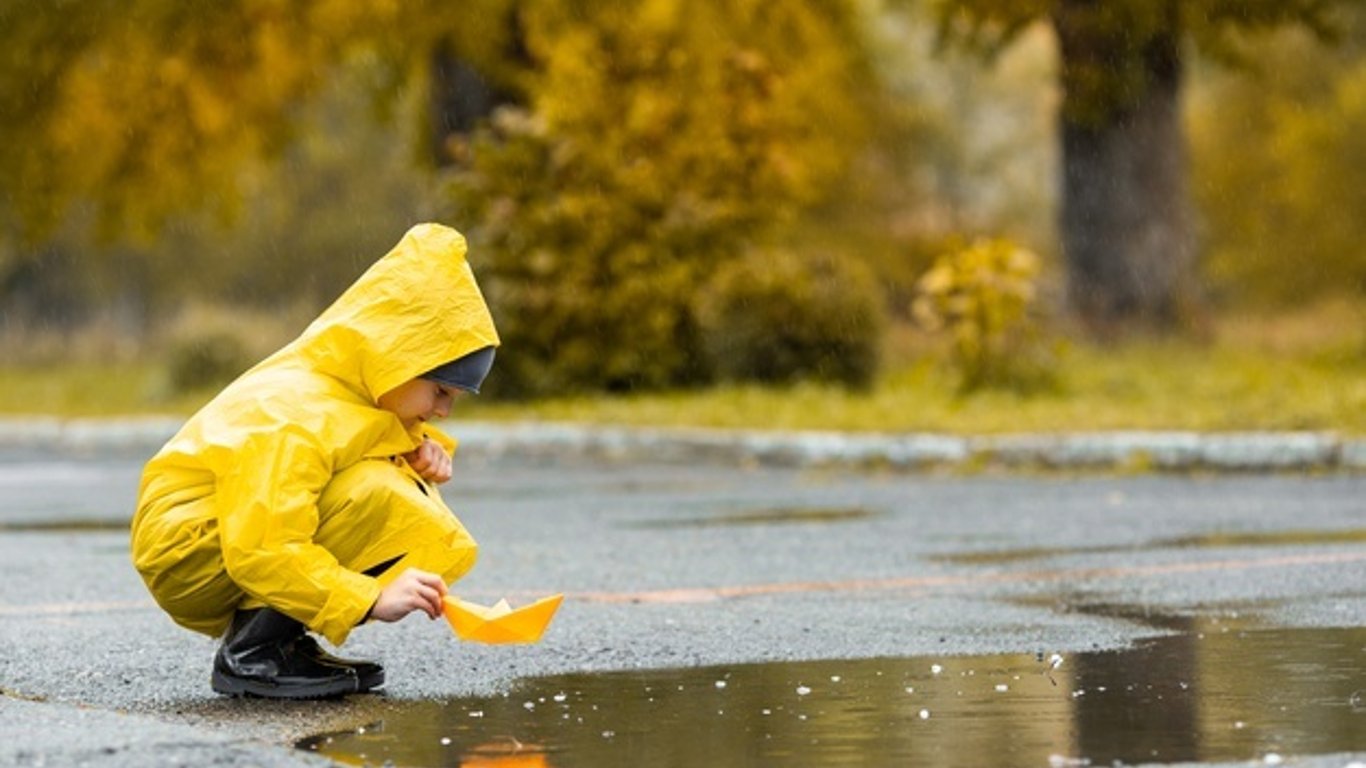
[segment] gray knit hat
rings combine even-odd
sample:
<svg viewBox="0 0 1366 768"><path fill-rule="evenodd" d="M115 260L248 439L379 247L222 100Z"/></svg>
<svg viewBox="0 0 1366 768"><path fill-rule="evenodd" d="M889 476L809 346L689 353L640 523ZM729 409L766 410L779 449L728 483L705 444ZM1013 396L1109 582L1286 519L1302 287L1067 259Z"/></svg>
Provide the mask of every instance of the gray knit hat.
<svg viewBox="0 0 1366 768"><path fill-rule="evenodd" d="M420 378L425 378L441 384L463 390L477 395L483 381L491 369L495 355L495 347L487 346L423 373Z"/></svg>

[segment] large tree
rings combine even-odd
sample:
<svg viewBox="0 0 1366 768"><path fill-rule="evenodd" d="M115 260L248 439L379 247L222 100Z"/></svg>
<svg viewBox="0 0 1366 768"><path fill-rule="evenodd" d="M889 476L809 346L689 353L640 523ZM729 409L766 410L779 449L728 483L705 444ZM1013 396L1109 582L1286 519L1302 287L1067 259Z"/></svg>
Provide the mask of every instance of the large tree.
<svg viewBox="0 0 1366 768"><path fill-rule="evenodd" d="M359 0L87 0L66 10L38 0L15 0L0 13L0 191L0 296L8 275L41 272L42 250L7 247L17 230L38 241L71 211L91 211L113 236L152 234L187 210L251 208L238 177L243 166L280 154L296 140L301 114L343 60L371 60L376 104L405 102L397 93L420 91L427 112L402 114L413 131L425 133L423 161L447 167L453 219L472 236L507 341L523 352L524 370L508 366L521 391L680 385L707 380L693 302L718 266L768 245L790 224L837 196L866 140L868 95L873 91L855 0L811 0L783 5L761 0L468 0L464 2ZM270 267L277 276L299 280L299 255L283 252ZM180 263L198 280L213 273ZM367 184L360 177L337 180L336 186Z"/></svg>
<svg viewBox="0 0 1366 768"><path fill-rule="evenodd" d="M1192 40L1215 56L1233 61L1249 56L1248 34L1285 24L1302 24L1325 36L1331 31L1333 7L1352 0L953 0L934 0L946 39L991 51L1007 44L1026 27L1041 21L1050 24L1057 38L1062 96L1058 127L1062 151L1060 233L1072 307L1089 330L1104 335L1127 329L1167 329L1180 322L1198 299L1194 270L1195 239L1187 187L1187 161L1180 109L1187 40Z"/></svg>

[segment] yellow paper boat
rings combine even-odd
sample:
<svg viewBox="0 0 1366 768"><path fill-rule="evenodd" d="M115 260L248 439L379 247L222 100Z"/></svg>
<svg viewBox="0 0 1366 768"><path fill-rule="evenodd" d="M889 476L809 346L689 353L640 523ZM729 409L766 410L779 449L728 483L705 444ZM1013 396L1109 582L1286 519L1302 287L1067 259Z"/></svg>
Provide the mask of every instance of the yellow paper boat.
<svg viewBox="0 0 1366 768"><path fill-rule="evenodd" d="M444 598L444 614L456 634L463 640L493 644L516 643L535 643L539 640L563 600L563 594L555 594L514 610L504 599L492 606L487 607L448 596Z"/></svg>

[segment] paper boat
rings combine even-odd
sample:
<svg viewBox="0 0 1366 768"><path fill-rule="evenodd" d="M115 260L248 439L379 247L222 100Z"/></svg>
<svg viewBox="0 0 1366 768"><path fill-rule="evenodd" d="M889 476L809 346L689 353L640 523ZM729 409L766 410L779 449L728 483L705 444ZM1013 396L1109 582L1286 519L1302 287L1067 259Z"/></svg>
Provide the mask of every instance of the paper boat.
<svg viewBox="0 0 1366 768"><path fill-rule="evenodd" d="M563 600L563 594L555 594L514 610L505 600L501 600L490 608L449 596L444 598L444 614L456 634L463 640L493 644L516 643L533 643L539 640Z"/></svg>

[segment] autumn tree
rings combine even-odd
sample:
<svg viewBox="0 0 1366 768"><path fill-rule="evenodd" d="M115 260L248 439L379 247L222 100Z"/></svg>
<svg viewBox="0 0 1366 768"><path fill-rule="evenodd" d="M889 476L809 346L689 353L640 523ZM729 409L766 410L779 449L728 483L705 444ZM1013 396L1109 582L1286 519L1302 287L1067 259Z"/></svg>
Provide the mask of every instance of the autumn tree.
<svg viewBox="0 0 1366 768"><path fill-rule="evenodd" d="M29 0L0 7L0 103L14 119L0 127L0 217L34 241L74 210L90 210L109 235L147 237L185 210L213 209L231 217L251 190L238 176L253 159L277 156L296 139L300 115L340 62L359 55L375 59L373 95L379 108L414 90L428 94L422 115L404 114L410 131L426 133L423 163L450 167L451 220L474 236L481 267L527 370L506 369L522 390L678 385L707 379L692 301L719 265L777 240L780 227L836 196L863 139L863 111L872 81L863 61L855 4L846 0L777 4L756 0L645 0L627 3L580 0L471 0L462 3L335 0L133 0L76 4L68 15ZM290 258L277 271L297 268Z"/></svg>
<svg viewBox="0 0 1366 768"><path fill-rule="evenodd" d="M1180 103L1186 69L1186 41L1192 40L1214 55L1232 61L1248 54L1247 35L1278 26L1298 24L1327 35L1334 5L1345 5L1350 0L968 0L961 2L934 0L945 38L990 51L1009 43L1024 29L1040 20L1050 25L1057 39L1063 100L1058 121L1062 155L1060 233L1073 309L1090 329L1103 335L1130 328L1166 329L1175 326L1198 299L1194 263L1196 248L1188 189L1187 152L1182 129Z"/></svg>

